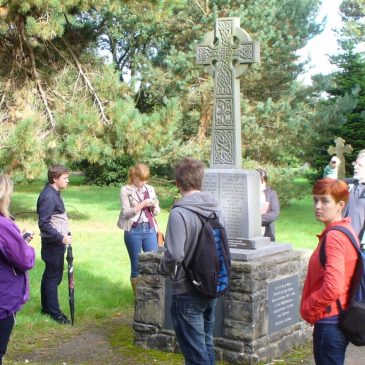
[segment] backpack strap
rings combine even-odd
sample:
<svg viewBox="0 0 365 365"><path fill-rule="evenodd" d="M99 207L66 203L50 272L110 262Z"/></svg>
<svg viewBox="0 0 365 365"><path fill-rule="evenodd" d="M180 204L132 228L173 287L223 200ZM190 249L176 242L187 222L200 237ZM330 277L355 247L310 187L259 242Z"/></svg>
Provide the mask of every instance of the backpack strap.
<svg viewBox="0 0 365 365"><path fill-rule="evenodd" d="M359 247L356 239L349 229L345 228L347 227L340 226L333 226L326 232L323 238L321 243L319 256L322 267L325 268L326 260L325 247L326 241L326 237L329 231L334 230L340 231L346 235L347 236L358 253L360 252L360 248Z"/></svg>
<svg viewBox="0 0 365 365"><path fill-rule="evenodd" d="M179 206L177 207L182 208L191 212L198 216L199 220L201 221L202 225L207 221L210 219L217 217L216 213L214 212L213 212L207 217L187 207L183 206ZM175 277L177 277L181 269L182 267L186 273L187 269L187 263L185 263L185 257L184 257L177 269L175 275ZM176 206L172 206L174 207L171 209L177 208Z"/></svg>
<svg viewBox="0 0 365 365"><path fill-rule="evenodd" d="M333 226L326 232L323 238L321 243L319 256L320 262L323 268L324 269L325 269L326 259L325 249L326 239L327 233L332 230L335 230L340 231L346 235L351 242L360 257L361 257L361 252L356 239L349 229L345 228L347 227L339 226ZM343 308L341 303L339 299L337 299L336 302L338 308L340 313L344 312L343 311ZM356 270L356 266L355 269L353 276L354 277ZM351 281L352 283L352 278Z"/></svg>

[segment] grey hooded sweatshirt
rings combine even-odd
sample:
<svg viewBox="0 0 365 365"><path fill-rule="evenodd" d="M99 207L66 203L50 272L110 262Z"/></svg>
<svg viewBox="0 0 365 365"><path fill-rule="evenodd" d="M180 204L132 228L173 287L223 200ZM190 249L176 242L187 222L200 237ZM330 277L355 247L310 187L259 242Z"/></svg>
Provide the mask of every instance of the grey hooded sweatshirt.
<svg viewBox="0 0 365 365"><path fill-rule="evenodd" d="M212 213L216 213L223 224L223 218L218 207L218 205L212 194L208 192L195 192L182 198L182 199L175 203L169 216L165 240L165 244L166 250L161 265L161 272L166 275L170 275L172 282L172 294L182 294L194 290L187 277L183 267L179 267L183 259L187 265L191 258L198 240L198 237L202 227L202 223L198 215L193 212L196 212L208 218Z"/></svg>

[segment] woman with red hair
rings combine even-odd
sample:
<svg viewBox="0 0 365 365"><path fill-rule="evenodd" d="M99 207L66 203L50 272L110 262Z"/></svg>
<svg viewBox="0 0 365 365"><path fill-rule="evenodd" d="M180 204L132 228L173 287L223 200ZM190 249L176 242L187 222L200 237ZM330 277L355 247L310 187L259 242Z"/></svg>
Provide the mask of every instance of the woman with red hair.
<svg viewBox="0 0 365 365"><path fill-rule="evenodd" d="M357 257L356 251L347 235L338 230L330 230L335 226L341 226L347 228L357 239L357 235L350 224L350 219L341 216L349 196L348 187L345 182L329 178L320 180L315 183L312 192L316 219L324 224L325 228L319 236L319 243L309 261L308 270L303 289L300 311L302 318L314 326L313 337L313 351L316 365L343 365L347 346L349 341L338 325L339 317L339 311L336 301L339 299L343 309L347 308L349 301L349 295L351 280L354 273ZM320 249L324 237L326 237L325 250L326 261L324 269L320 261Z"/></svg>
<svg viewBox="0 0 365 365"><path fill-rule="evenodd" d="M155 190L152 186L147 184L150 177L150 171L149 166L139 163L129 168L127 185L123 186L120 193L121 211L118 219L117 226L124 231L124 239L130 259L131 265L131 275L130 279L134 295L136 292L139 260L138 255L142 252L158 251L158 246L156 234L157 230L157 223L154 217L160 212L159 202L157 198Z"/></svg>

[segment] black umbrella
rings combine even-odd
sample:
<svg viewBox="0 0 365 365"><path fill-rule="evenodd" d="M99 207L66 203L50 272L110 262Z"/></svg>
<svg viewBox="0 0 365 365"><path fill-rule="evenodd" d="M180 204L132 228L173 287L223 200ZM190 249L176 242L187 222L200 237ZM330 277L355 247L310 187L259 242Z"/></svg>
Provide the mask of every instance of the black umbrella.
<svg viewBox="0 0 365 365"><path fill-rule="evenodd" d="M68 265L68 278L69 298L69 303L72 326L74 323L75 308L74 293L74 273L73 262L72 245L68 243L67 248L67 253L66 258Z"/></svg>

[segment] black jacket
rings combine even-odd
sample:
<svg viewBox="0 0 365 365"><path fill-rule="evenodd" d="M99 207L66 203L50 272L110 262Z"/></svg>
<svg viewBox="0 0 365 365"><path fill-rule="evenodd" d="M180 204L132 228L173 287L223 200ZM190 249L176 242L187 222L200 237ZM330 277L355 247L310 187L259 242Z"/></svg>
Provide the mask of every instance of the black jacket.
<svg viewBox="0 0 365 365"><path fill-rule="evenodd" d="M64 204L59 191L55 189L49 184L47 184L40 194L37 203L37 212L39 217L38 221L38 225L41 232L42 242L61 244L64 237L68 232L68 228L67 217Z"/></svg>

